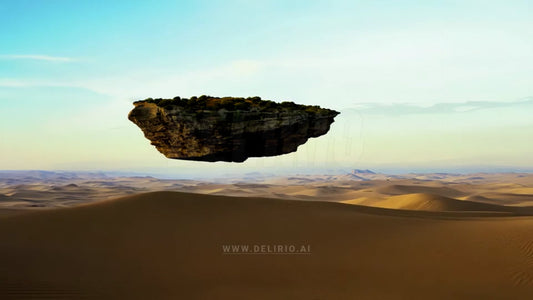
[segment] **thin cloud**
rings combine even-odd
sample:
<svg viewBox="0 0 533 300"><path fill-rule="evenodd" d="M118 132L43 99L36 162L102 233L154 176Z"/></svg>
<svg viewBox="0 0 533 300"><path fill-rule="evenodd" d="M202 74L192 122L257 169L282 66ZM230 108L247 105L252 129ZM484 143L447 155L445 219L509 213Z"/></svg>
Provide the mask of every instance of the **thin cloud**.
<svg viewBox="0 0 533 300"><path fill-rule="evenodd" d="M9 60L37 60L41 61L62 62L70 62L75 61L75 59L68 57L63 57L44 55L0 55L0 59Z"/></svg>
<svg viewBox="0 0 533 300"><path fill-rule="evenodd" d="M33 87L78 87L67 82L56 81L50 80L28 79L8 78L0 78L0 87L17 88L22 87L20 88Z"/></svg>
<svg viewBox="0 0 533 300"><path fill-rule="evenodd" d="M356 112L363 112L366 114L404 115L425 114L464 113L487 109L507 108L521 106L529 107L533 106L533 97L526 97L511 101L476 101L454 102L442 102L433 104L429 106L423 106L410 103L391 103L387 104L383 103L358 103L355 108L348 108L342 111L347 113Z"/></svg>

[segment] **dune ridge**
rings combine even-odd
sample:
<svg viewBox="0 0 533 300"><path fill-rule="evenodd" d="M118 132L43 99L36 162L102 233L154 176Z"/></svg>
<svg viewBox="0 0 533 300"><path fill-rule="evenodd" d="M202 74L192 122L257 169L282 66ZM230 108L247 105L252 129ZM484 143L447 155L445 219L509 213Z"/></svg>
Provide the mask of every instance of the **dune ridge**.
<svg viewBox="0 0 533 300"><path fill-rule="evenodd" d="M219 196L174 192L150 192L68 208L50 209L0 217L0 299L43 298L50 295L59 299L68 297L94 299L284 299L491 299L530 299L532 289L533 239L530 234L533 223L533 216L495 216L475 212L460 214L453 212L398 210L328 202L272 199L267 198ZM310 255L223 255L222 246L235 244L258 245L310 245Z"/></svg>
<svg viewBox="0 0 533 300"><path fill-rule="evenodd" d="M511 212L527 214L533 214L533 207L513 207L466 200L460 200L438 195L423 193L414 193L412 194L398 195L389 197L385 200L377 201L369 206L396 209L434 211L480 211L493 212Z"/></svg>

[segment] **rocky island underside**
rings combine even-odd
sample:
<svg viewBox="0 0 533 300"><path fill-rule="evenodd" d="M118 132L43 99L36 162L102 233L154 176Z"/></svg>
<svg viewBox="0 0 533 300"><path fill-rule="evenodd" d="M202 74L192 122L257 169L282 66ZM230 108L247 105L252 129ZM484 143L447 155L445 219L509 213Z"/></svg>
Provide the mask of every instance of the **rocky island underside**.
<svg viewBox="0 0 533 300"><path fill-rule="evenodd" d="M188 99L177 97L173 99L148 99L134 102L135 107L129 114L128 118L139 127L155 147L168 158L212 162L219 161L242 162L251 157L274 156L294 152L311 137L317 137L327 133L338 112L316 106L297 105L292 102L277 103L272 101L262 100L258 97L248 98L217 97L201 96Z"/></svg>

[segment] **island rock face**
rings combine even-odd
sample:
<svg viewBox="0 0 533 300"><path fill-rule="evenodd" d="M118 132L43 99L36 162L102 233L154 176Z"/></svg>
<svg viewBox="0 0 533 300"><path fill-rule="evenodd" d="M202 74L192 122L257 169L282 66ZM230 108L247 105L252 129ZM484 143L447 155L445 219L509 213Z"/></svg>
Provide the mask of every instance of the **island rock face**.
<svg viewBox="0 0 533 300"><path fill-rule="evenodd" d="M297 105L291 102L278 103L258 98L221 98L202 96L184 100L178 97L171 99L148 99L134 102L134 108L129 114L128 118L139 127L155 147L168 158L177 159L213 162L217 161L242 162L251 157L274 156L294 152L311 137L317 137L327 133L339 112L314 106Z"/></svg>

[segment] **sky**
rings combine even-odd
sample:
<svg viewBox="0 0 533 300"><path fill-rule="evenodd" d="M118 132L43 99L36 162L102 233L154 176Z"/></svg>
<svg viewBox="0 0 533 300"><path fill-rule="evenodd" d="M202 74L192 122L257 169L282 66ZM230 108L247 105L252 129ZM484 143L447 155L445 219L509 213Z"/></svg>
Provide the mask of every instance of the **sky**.
<svg viewBox="0 0 533 300"><path fill-rule="evenodd" d="M533 2L524 0L400 1L255 1L251 0L199 1L49 1L1 0L0 8L0 169L87 170L106 170L191 176L195 174L220 174L246 172L307 172L340 169L369 168L385 172L488 171L533 171L533 47ZM243 164L192 162L166 159L150 145L136 126L126 119L134 100L149 98L202 95L219 96L260 96L264 99L319 105L341 111L328 135L311 140L294 153L277 157L250 159Z"/></svg>

